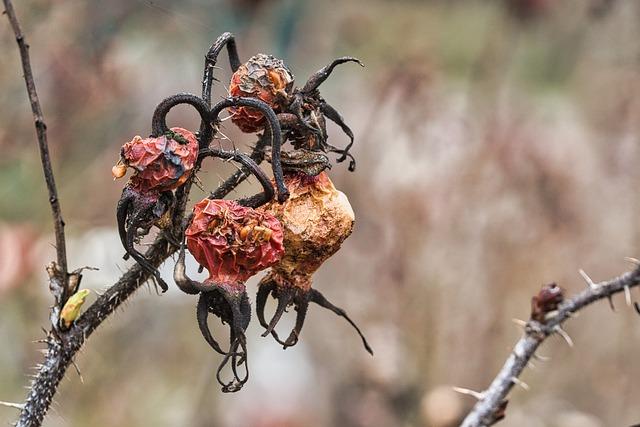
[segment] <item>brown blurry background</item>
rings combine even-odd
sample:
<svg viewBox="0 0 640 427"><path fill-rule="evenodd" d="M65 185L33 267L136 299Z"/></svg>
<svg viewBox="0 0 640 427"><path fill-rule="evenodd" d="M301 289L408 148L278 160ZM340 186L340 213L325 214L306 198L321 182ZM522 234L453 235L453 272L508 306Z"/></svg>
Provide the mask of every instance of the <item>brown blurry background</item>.
<svg viewBox="0 0 640 427"><path fill-rule="evenodd" d="M127 265L115 229L115 206L123 184L111 180L110 168L117 159L119 146L137 134L149 134L151 113L160 99L180 91L199 93L203 54L222 31L235 32L243 60L260 51L285 58L301 85L308 75L337 56L354 55L367 66L342 65L321 88L325 98L341 112L356 134L357 173L349 173L341 163L330 172L336 186L348 195L358 217L354 234L316 276L315 285L360 324L375 350L371 359L346 321L313 306L298 346L284 351L270 338L261 338L255 319L248 332L251 380L239 394L222 395L214 379L219 356L211 351L196 328L194 299L173 287L162 297L146 286L95 333L77 360L84 383L71 368L46 421L45 426L190 426L269 427L454 426L474 400L451 391L452 385L482 390L495 375L521 331L510 319L528 317L530 298L545 283L556 281L573 294L584 286L576 271L582 267L597 281L627 270L624 256L640 256L640 146L640 2L631 0L405 1L261 1L25 0L15 5L30 44L34 69L47 123L69 241L70 265L101 268L85 275L83 285L98 292L114 282ZM21 401L37 362L50 301L43 268L52 257L52 227L14 35L3 17L0 29L0 400ZM573 349L553 336L540 352L552 358L523 374L531 390L514 389L504 426L593 427L638 423L640 319L617 297L615 314L604 302L590 308L566 326L576 345ZM230 166L209 162L200 176L209 189L230 173ZM171 113L171 124L196 129L196 116L187 107ZM219 63L217 96L223 96L230 74L226 57ZM239 148L252 141L228 124L223 130ZM0 423L13 421L16 411L0 406ZM334 145L348 142L334 126L329 131ZM172 263L167 261L162 273L169 279Z"/></svg>

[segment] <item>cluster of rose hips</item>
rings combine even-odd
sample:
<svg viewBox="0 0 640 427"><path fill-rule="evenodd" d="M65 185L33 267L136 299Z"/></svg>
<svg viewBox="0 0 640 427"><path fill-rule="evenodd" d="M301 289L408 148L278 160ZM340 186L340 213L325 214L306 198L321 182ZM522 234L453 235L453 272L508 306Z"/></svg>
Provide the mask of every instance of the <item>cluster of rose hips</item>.
<svg viewBox="0 0 640 427"><path fill-rule="evenodd" d="M353 142L353 134L340 115L320 95L318 87L339 63L359 60L349 57L341 58L314 74L301 89L294 87L294 76L282 61L268 55L259 54L240 65L232 36L226 33L214 45L212 62L226 43L233 72L229 89L230 96L210 108L208 99L184 93L165 99L154 112L151 137L144 139L138 136L122 147L120 159L113 169L114 178L124 177L128 168L135 170L125 187L117 211L119 233L127 253L149 272L163 290L167 289L156 268L134 247L153 225L163 230L180 250L174 272L174 280L179 288L188 294L198 294L197 321L204 338L213 349L224 356L216 375L224 391L238 391L248 379L246 332L251 314L245 283L250 277L265 269L271 269L260 282L256 300L257 316L265 331L263 336L272 335L284 348L296 345L311 301L343 317L358 331L367 350L372 351L360 331L343 310L333 305L318 291L312 287L312 275L326 259L333 255L352 232L354 213L345 195L336 189L326 173L331 166L327 153L339 152L338 162L350 159L350 171L356 167L349 150ZM209 196L196 204L176 237L173 213L176 198L174 193L193 178L205 157L216 157L238 162L259 180L263 188L262 193L241 200L226 200ZM271 164L274 177L270 180L251 157L236 151L225 151L208 146L220 126L219 113L225 109L230 113L232 122L245 132L263 132L261 137L269 147L262 153ZM194 133L181 128L167 128L165 117L170 109L179 104L189 104L199 112L203 124L199 132ZM230 326L230 346L224 350L213 337L207 322L212 313ZM346 149L339 149L327 143L326 119L336 122L351 140ZM290 305L297 311L295 326L286 338L281 339L275 329L282 315ZM209 276L202 282L189 279L185 267L185 246ZM278 300L276 311L270 321L265 320L265 304L269 294ZM228 364L233 378L224 382L222 372ZM286 150L281 145L290 141L292 149ZM244 374L238 373L242 364Z"/></svg>

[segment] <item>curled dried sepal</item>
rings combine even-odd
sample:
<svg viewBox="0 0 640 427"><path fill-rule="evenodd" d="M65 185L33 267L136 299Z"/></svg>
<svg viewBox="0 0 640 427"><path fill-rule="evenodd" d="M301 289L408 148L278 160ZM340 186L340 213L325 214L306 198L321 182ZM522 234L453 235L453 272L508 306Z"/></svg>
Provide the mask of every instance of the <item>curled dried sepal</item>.
<svg viewBox="0 0 640 427"><path fill-rule="evenodd" d="M336 189L326 173L323 172L316 176L309 176L303 173L290 173L285 175L285 182L290 192L290 198L283 204L269 203L262 208L271 213L280 220L284 228L284 238L285 254L281 261L273 267L271 273L260 282L257 300L257 313L261 325L267 329L263 335L272 334L275 339L286 348L296 344L304 322L309 303L313 302L345 318L358 332L367 351L372 351L359 329L343 310L333 305L319 292L312 288L312 274L331 256L338 251L342 243L352 232L354 220L354 213L345 195ZM285 341L281 340L275 330L277 324L284 311L292 304L297 312L295 326ZM270 294L279 302L275 313L270 322L266 322L264 312L265 301Z"/></svg>
<svg viewBox="0 0 640 427"><path fill-rule="evenodd" d="M295 77L282 61L270 55L257 54L241 65L233 74L229 89L230 95L236 97L248 97L260 99L265 102L277 113L282 112L286 106L287 94L291 89ZM265 127L265 118L261 112L249 107L233 107L229 109L232 114L232 122L238 126L243 132L257 132Z"/></svg>
<svg viewBox="0 0 640 427"><path fill-rule="evenodd" d="M78 317L81 308L85 301L86 297L90 294L90 290L86 289L82 289L77 292L70 297L62 308L60 317L62 325L65 329L70 327L73 322Z"/></svg>
<svg viewBox="0 0 640 427"><path fill-rule="evenodd" d="M285 348L295 345L298 341L306 316L309 304L312 302L331 311L337 315L343 317L358 333L367 352L373 355L373 351L357 324L349 317L345 310L334 305L318 290L311 288L305 290L289 284L280 282L277 276L270 274L260 282L256 300L256 309L259 322L266 329L262 336L272 335L277 342ZM295 325L287 338L283 341L276 332L275 328L281 317L289 306L293 306L297 314ZM278 301L276 310L271 320L267 324L264 313L265 303L270 294Z"/></svg>

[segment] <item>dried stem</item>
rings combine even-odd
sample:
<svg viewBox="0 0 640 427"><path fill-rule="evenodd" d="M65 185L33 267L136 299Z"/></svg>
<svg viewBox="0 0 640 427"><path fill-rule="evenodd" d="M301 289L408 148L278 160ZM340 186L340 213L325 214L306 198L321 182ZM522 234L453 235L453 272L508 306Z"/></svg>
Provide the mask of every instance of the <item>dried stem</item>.
<svg viewBox="0 0 640 427"><path fill-rule="evenodd" d="M47 137L47 129L37 94L29 57L29 47L23 34L12 4L11 0L3 0L5 11L15 36L19 48L24 77L34 119L41 161L48 192L51 209L54 222L57 258L57 265L66 286L67 266L66 248L64 230L64 225L53 172L50 159Z"/></svg>
<svg viewBox="0 0 640 427"><path fill-rule="evenodd" d="M525 328L525 335L518 341L506 362L487 390L480 393L481 397L462 423L462 427L469 427L490 426L503 417L506 404L506 398L512 387L518 382L518 378L534 356L537 349L547 338L555 333L568 337L561 328L562 323L571 317L576 312L599 300L610 297L640 284L640 268L605 282L595 284L572 298L565 301L559 305L557 310L548 314L542 322L530 319Z"/></svg>

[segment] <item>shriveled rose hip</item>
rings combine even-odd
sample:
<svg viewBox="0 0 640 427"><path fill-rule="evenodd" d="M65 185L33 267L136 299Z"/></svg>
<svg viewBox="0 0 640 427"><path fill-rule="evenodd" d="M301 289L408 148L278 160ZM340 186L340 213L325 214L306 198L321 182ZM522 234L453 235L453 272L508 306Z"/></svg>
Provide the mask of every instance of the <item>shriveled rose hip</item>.
<svg viewBox="0 0 640 427"><path fill-rule="evenodd" d="M165 222L169 221L168 216L173 204L173 196L172 191L184 183L192 173L198 153L198 141L193 133L185 129L176 127L157 137L142 138L138 135L122 146L119 161L111 170L115 179L124 177L127 168L132 168L134 172L124 189L117 208L117 218L120 237L125 250L146 270L152 273L156 281L165 292L168 288L155 268L134 247L139 230L148 230L154 225L162 226Z"/></svg>
<svg viewBox="0 0 640 427"><path fill-rule="evenodd" d="M191 280L186 276L184 259L185 255L184 246L180 252L174 273L176 284L184 291L191 294L200 293L197 312L198 325L204 338L214 350L225 356L218 370L217 378L224 392L238 391L248 379L248 370L243 378L238 372L238 367L246 362L247 353L245 331L250 321L251 311L245 286L245 281L256 273L277 263L285 253L283 243L284 235L282 225L274 216L269 213L245 206L233 200L205 199L195 205L191 222L185 232L186 244L196 261L210 273L202 283ZM230 326L230 347L228 351L223 350L211 334L207 322L208 313L214 314ZM222 380L220 373L225 365L230 362L233 380L227 382ZM268 177L264 176L265 185L269 185ZM269 194L273 195L272 187Z"/></svg>
<svg viewBox="0 0 640 427"><path fill-rule="evenodd" d="M198 150L198 143L194 134L186 129L176 127L171 129L169 134L156 137L143 138L136 136L131 141L124 144L121 150L121 159L112 171L115 178L124 176L122 167L129 167L135 170L135 174L131 179L131 185L142 191L156 190L161 191L173 190L183 184L190 175L196 161Z"/></svg>
<svg viewBox="0 0 640 427"><path fill-rule="evenodd" d="M284 254L283 237L283 229L279 221L269 213L242 206L232 200L217 200L205 199L195 205L193 220L185 232L187 247L198 263L208 270L209 276L203 284L221 287L232 293L244 291L244 282L257 273L277 263Z"/></svg>
<svg viewBox="0 0 640 427"><path fill-rule="evenodd" d="M248 97L260 99L268 104L277 113L282 112L285 107L284 103L287 99L286 92L290 89L294 79L293 75L281 60L277 59L270 55L258 54L249 59L245 64L241 65L232 77L229 89L230 95L236 97ZM232 115L231 120L244 132L257 132L265 127L265 119L261 112L249 107L234 107L230 108Z"/></svg>
<svg viewBox="0 0 640 427"><path fill-rule="evenodd" d="M325 261L339 250L342 243L352 233L354 222L354 212L345 195L336 189L326 173L322 172L314 177L298 172L285 174L285 182L290 192L290 197L284 204L272 203L265 205L262 209L278 218L284 227L284 238L285 254L282 259L260 283L257 300L257 310L260 323L267 329L263 336L270 334L286 348L296 343L304 322L309 302L314 302L345 318L359 333L368 352L372 351L360 331L343 310L333 305L318 291L312 288L312 275ZM296 307L297 315L296 325L285 342L281 341L274 329L285 309L292 304ZM267 324L264 317L264 304L269 293L278 299L278 306L271 322Z"/></svg>

